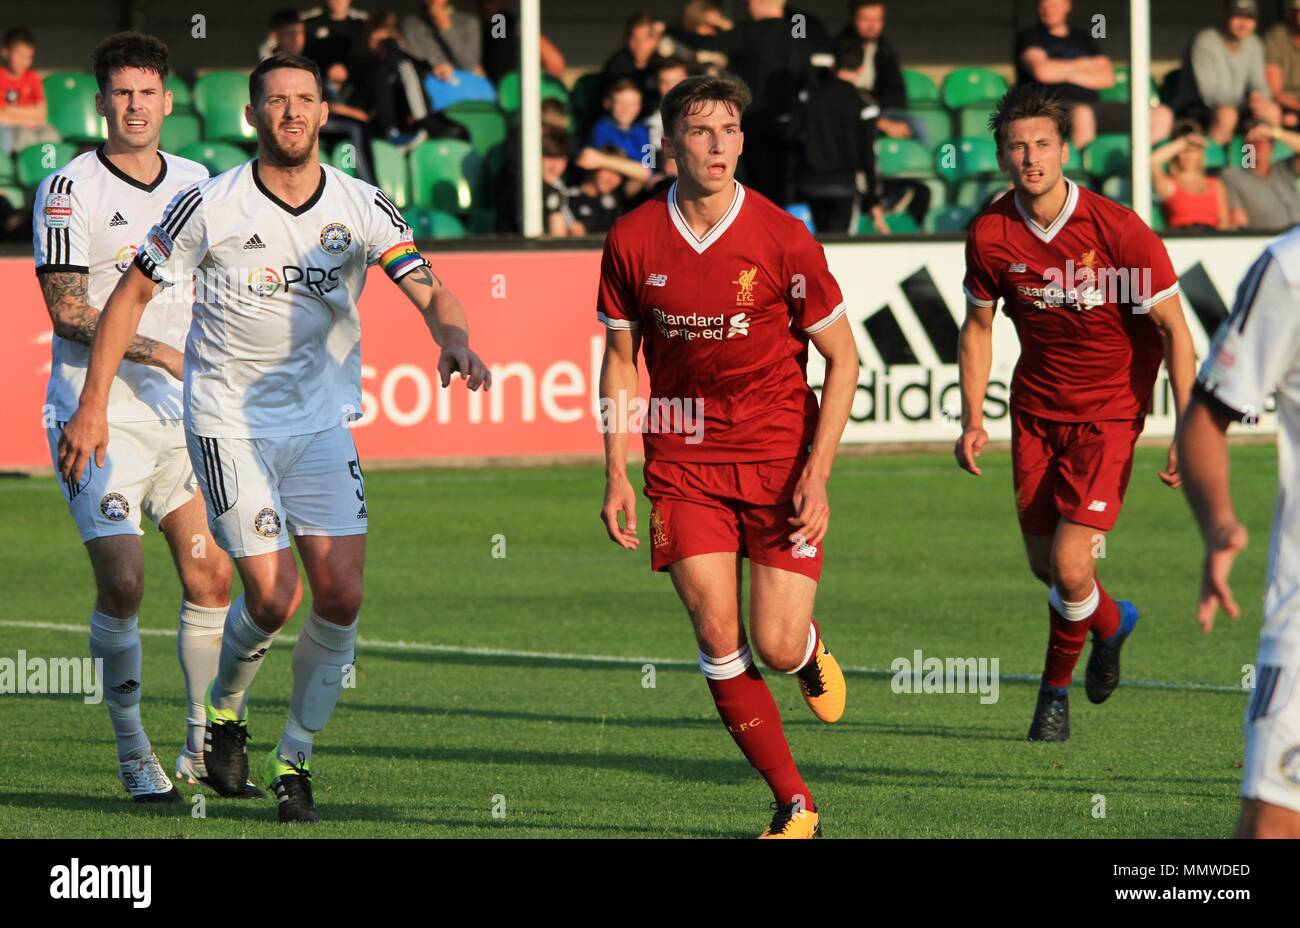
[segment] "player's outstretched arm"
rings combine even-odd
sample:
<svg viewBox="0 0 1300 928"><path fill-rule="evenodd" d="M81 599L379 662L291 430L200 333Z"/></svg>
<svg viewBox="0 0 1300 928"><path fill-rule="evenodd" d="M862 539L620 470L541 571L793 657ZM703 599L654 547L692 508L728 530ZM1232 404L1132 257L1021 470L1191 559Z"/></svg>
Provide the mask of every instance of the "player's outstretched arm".
<svg viewBox="0 0 1300 928"><path fill-rule="evenodd" d="M628 550L636 550L638 546L635 493L627 476L628 427L631 406L637 396L638 373L636 359L640 339L635 330L608 328L606 332L606 344L600 375L600 411L605 450L606 480L604 499L600 516L612 541ZM619 514L625 517L620 525Z"/></svg>
<svg viewBox="0 0 1300 928"><path fill-rule="evenodd" d="M108 397L114 376L134 338L142 315L155 290L155 283L134 264L120 278L98 320L91 347L89 364L77 410L64 428L59 443L59 469L64 479L79 482L86 466L92 457L97 465L102 465L108 441L107 414Z"/></svg>
<svg viewBox="0 0 1300 928"><path fill-rule="evenodd" d="M819 546L828 529L830 513L827 486L835 454L848 419L858 384L859 360L851 326L846 315L810 336L812 343L825 360L825 376L821 393L820 410L811 450L793 494L795 516L789 520L792 528L790 540L796 544L801 541L813 547Z"/></svg>
<svg viewBox="0 0 1300 928"><path fill-rule="evenodd" d="M954 451L957 462L963 469L977 476L983 474L975 461L988 441L988 435L983 426L983 408L990 376L992 359L992 336L994 308L977 306L968 302L966 317L959 334L959 377L962 407L961 412L962 431L957 441Z"/></svg>
<svg viewBox="0 0 1300 928"><path fill-rule="evenodd" d="M1221 411L1213 409L1199 397L1193 397L1179 422L1175 439L1182 468L1182 484L1187 500L1200 529L1205 545L1202 581L1197 616L1200 627L1207 633L1212 630L1218 608L1222 607L1232 619L1239 619L1240 612L1228 582L1233 562L1247 544L1247 533L1235 516L1229 482L1229 461L1226 432L1232 417Z"/></svg>
<svg viewBox="0 0 1300 928"><path fill-rule="evenodd" d="M438 369L442 387L447 387L454 375L459 374L470 390L489 389L491 385L491 373L483 362L469 347L468 324L463 306L427 266L421 266L405 274L397 281L398 285L421 313L435 342L442 349Z"/></svg>
<svg viewBox="0 0 1300 928"><path fill-rule="evenodd" d="M1150 319L1162 335L1165 364L1169 374L1177 416L1181 417L1189 404L1196 375L1196 362L1194 348L1179 296L1173 293L1149 310ZM1181 484L1176 443L1171 443L1168 453L1166 469L1159 472L1160 479L1171 488L1177 488Z"/></svg>
<svg viewBox="0 0 1300 928"><path fill-rule="evenodd" d="M88 345L92 344L102 312L87 303L88 273L61 271L40 274L40 285L55 334L62 338ZM163 369L179 380L182 376L183 356L177 349L151 338L137 335L130 340L124 356L125 360Z"/></svg>

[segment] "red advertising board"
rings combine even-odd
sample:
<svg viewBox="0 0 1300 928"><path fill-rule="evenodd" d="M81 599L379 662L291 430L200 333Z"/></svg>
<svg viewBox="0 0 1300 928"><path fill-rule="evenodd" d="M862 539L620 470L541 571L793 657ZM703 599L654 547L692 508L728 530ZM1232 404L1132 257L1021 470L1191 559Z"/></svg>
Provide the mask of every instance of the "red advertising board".
<svg viewBox="0 0 1300 928"><path fill-rule="evenodd" d="M443 282L462 300L469 317L473 347L493 370L494 386L487 394L470 394L459 380L443 391L436 373L438 353L419 313L381 271L372 270L361 300L363 377L363 416L355 431L359 449L368 461L498 456L508 457L598 454L602 448L597 413L598 377L605 330L594 317L600 251L442 253L426 252ZM51 465L42 427L42 408L50 359L50 326L30 259L0 259L0 290L6 297L9 337L0 344L0 376L6 401L0 405L0 469L47 468Z"/></svg>

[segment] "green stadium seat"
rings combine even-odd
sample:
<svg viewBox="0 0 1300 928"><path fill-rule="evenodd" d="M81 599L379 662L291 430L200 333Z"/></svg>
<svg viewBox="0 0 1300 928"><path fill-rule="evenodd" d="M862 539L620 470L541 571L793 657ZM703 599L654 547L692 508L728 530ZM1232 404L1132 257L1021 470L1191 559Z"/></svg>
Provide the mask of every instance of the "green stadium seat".
<svg viewBox="0 0 1300 928"><path fill-rule="evenodd" d="M182 149L176 154L205 165L213 176L238 166L249 160L250 156L246 151L234 145L220 142L197 142Z"/></svg>
<svg viewBox="0 0 1300 928"><path fill-rule="evenodd" d="M1207 144L1205 151L1205 168L1210 171L1217 171L1227 166L1227 156L1225 148L1212 140L1207 138L1206 140Z"/></svg>
<svg viewBox="0 0 1300 928"><path fill-rule="evenodd" d="M174 153L201 141L202 137L201 123L198 117L191 113L178 114L174 111L163 123L160 138L160 146L165 152Z"/></svg>
<svg viewBox="0 0 1300 928"><path fill-rule="evenodd" d="M923 72L903 67L902 71L908 109L937 108L941 106L939 89L934 80Z"/></svg>
<svg viewBox="0 0 1300 928"><path fill-rule="evenodd" d="M1085 171L1094 177L1103 178L1111 175L1126 174L1130 171L1131 140L1129 135L1118 133L1100 134L1088 145L1083 153L1083 160Z"/></svg>
<svg viewBox="0 0 1300 928"><path fill-rule="evenodd" d="M1163 209L1159 203L1153 202L1152 209L1152 220L1149 227L1154 231L1161 232L1166 229L1166 224Z"/></svg>
<svg viewBox="0 0 1300 928"><path fill-rule="evenodd" d="M927 232L943 234L948 233L964 233L976 214L976 208L967 206L950 206L936 209L932 207L926 214L924 227Z"/></svg>
<svg viewBox="0 0 1300 928"><path fill-rule="evenodd" d="M890 214L886 215L885 222L891 233L896 235L919 234L921 230L909 213ZM874 223L869 213L864 213L859 216L857 235L877 235Z"/></svg>
<svg viewBox="0 0 1300 928"><path fill-rule="evenodd" d="M995 192L1008 189L1008 181L1004 179L988 178L967 180L957 185L955 201L954 205L981 209Z"/></svg>
<svg viewBox="0 0 1300 928"><path fill-rule="evenodd" d="M468 232L472 235L491 235L496 233L498 216L496 209L475 208L470 210Z"/></svg>
<svg viewBox="0 0 1300 928"><path fill-rule="evenodd" d="M929 203L929 209L941 208L948 205L949 194L948 185L943 179L932 176L924 179L917 179L913 182L921 184L928 188L931 195Z"/></svg>
<svg viewBox="0 0 1300 928"><path fill-rule="evenodd" d="M28 190L33 190L43 178L67 164L77 153L77 147L69 143L40 143L26 147L18 153L16 160L16 175L19 185Z"/></svg>
<svg viewBox="0 0 1300 928"><path fill-rule="evenodd" d="M327 155L323 154L321 160L354 178L358 176L355 153L353 144L348 141L341 141L335 147L332 153Z"/></svg>
<svg viewBox="0 0 1300 928"><path fill-rule="evenodd" d="M459 140L445 139L425 142L412 151L409 156L412 203L417 206L430 207L447 212L464 214L475 204L474 193L482 189L482 158L470 144Z"/></svg>
<svg viewBox="0 0 1300 928"><path fill-rule="evenodd" d="M1128 65L1116 65L1113 69L1116 82L1109 88L1102 89L1099 93L1100 101L1105 102L1129 102L1130 96L1130 73ZM1149 77L1150 97L1153 101L1158 101L1160 97L1160 92L1153 77Z"/></svg>
<svg viewBox="0 0 1300 928"><path fill-rule="evenodd" d="M106 139L106 122L95 110L95 98L98 88L94 78L87 74L79 72L54 72L43 78L43 86L47 102L49 123L58 131L62 141L76 143L93 143Z"/></svg>
<svg viewBox="0 0 1300 928"><path fill-rule="evenodd" d="M878 138L875 143L875 150L878 172L883 177L912 178L933 177L933 161L930 151L920 143L912 139Z"/></svg>
<svg viewBox="0 0 1300 928"><path fill-rule="evenodd" d="M947 75L943 82L941 97L944 104L950 111L974 104L995 102L1007 92L1008 86L1006 79L996 72L983 67L964 67L955 69Z"/></svg>
<svg viewBox="0 0 1300 928"><path fill-rule="evenodd" d="M195 82L193 94L194 108L203 119L205 141L216 142L250 142L255 140L255 131L244 119L244 109L248 102L248 77L246 73L234 71L215 71L204 75Z"/></svg>
<svg viewBox="0 0 1300 928"><path fill-rule="evenodd" d="M1067 162L1064 166L1063 170L1066 175L1073 177L1082 175L1086 173L1082 155L1075 146L1071 145L1068 150Z"/></svg>
<svg viewBox="0 0 1300 928"><path fill-rule="evenodd" d="M0 196L8 200L13 208L17 209L21 209L25 207L27 200L25 191L20 186L9 184L0 184Z"/></svg>
<svg viewBox="0 0 1300 928"><path fill-rule="evenodd" d="M511 71L504 75L498 85L498 102L505 113L513 113L519 110L521 102L521 88L519 71ZM542 74L541 99L556 99L568 106L569 102L569 94L563 82L550 75Z"/></svg>
<svg viewBox="0 0 1300 928"><path fill-rule="evenodd" d="M1130 205L1132 198L1131 178L1116 176L1110 176L1105 179L1101 185L1100 192L1107 198Z"/></svg>
<svg viewBox="0 0 1300 928"><path fill-rule="evenodd" d="M991 136L987 121L994 110L985 103L972 106L964 107L957 112L957 133L959 137L968 138L976 138L986 136Z"/></svg>
<svg viewBox="0 0 1300 928"><path fill-rule="evenodd" d="M166 89L172 93L173 99L173 115L194 113L193 94L188 84L176 74L170 74L166 84Z"/></svg>
<svg viewBox="0 0 1300 928"><path fill-rule="evenodd" d="M401 150L383 140L375 140L371 145L372 168L377 184L399 209L404 209L412 203L410 182L406 157Z"/></svg>
<svg viewBox="0 0 1300 928"><path fill-rule="evenodd" d="M952 137L952 124L950 115L947 111L937 107L933 108L922 108L918 109L909 107L907 111L908 117L922 124L925 128L929 142L932 146L936 142Z"/></svg>
<svg viewBox="0 0 1300 928"><path fill-rule="evenodd" d="M16 176L16 169L13 157L8 152L0 151L0 183L4 183L12 181Z"/></svg>
<svg viewBox="0 0 1300 928"><path fill-rule="evenodd" d="M456 215L440 210L424 207L418 207L411 210L406 217L412 226L413 234L416 239L454 239L463 238L466 233L464 225Z"/></svg>
<svg viewBox="0 0 1300 928"><path fill-rule="evenodd" d="M479 154L485 157L491 149L505 141L507 133L506 119L494 102L463 102L452 106L442 111L445 116L465 127L470 134L470 143Z"/></svg>
<svg viewBox="0 0 1300 928"><path fill-rule="evenodd" d="M987 137L950 139L936 145L934 151L934 173L953 184L968 179L999 173L1000 169L997 163L996 146L992 139Z"/></svg>

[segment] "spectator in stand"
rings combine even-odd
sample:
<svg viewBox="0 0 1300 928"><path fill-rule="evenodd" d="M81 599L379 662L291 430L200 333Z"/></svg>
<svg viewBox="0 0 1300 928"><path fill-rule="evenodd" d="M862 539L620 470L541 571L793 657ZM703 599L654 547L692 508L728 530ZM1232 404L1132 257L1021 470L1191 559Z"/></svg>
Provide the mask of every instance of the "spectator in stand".
<svg viewBox="0 0 1300 928"><path fill-rule="evenodd" d="M603 70L602 96L607 96L612 87L622 81L631 82L641 94L641 109L637 118L645 118L658 103L656 73L661 59L656 51L665 28L664 23L656 21L648 13L637 13L628 18L625 27L623 45L606 60Z"/></svg>
<svg viewBox="0 0 1300 928"><path fill-rule="evenodd" d="M684 5L679 25L667 25L660 41L658 51L661 56L673 58L705 68L725 68L728 59L724 53L709 49L709 38L734 28L733 22L725 16L721 3L716 0L689 0Z"/></svg>
<svg viewBox="0 0 1300 928"><path fill-rule="evenodd" d="M858 193L862 190L862 206L869 211L877 231L888 235L884 212L876 194L874 144L877 134L878 106L865 107L857 86L866 63L863 47L858 35L841 37L836 49L833 73L823 78L823 82L805 94L806 99L795 120L795 132L799 140L795 172L795 194L809 204L818 232L851 233L856 219Z"/></svg>
<svg viewBox="0 0 1300 928"><path fill-rule="evenodd" d="M754 102L741 118L746 144L739 164L740 180L781 206L788 202L790 160L788 146L790 124L800 91L807 88L812 80L811 56L832 50L834 44L820 19L802 12L801 29L795 30L783 0L748 0L750 19L736 24L730 31L697 38L710 49L726 53L731 70L749 86Z"/></svg>
<svg viewBox="0 0 1300 928"><path fill-rule="evenodd" d="M677 58L664 58L660 63L656 72L656 87L659 99L663 99L669 91L688 76L688 69L686 63ZM657 163L662 157L662 144L663 132L662 115L658 107L655 107L645 120L650 143L655 153Z"/></svg>
<svg viewBox="0 0 1300 928"><path fill-rule="evenodd" d="M1208 142L1194 121L1185 120L1175 124L1170 140L1153 150L1151 155L1152 189L1163 211L1167 228L1175 229L1225 230L1230 228L1229 204L1225 186L1218 178L1207 176L1205 169L1205 153Z"/></svg>
<svg viewBox="0 0 1300 928"><path fill-rule="evenodd" d="M367 50L356 61L357 78L353 93L347 102L371 114L371 137L381 138L403 149L414 148L429 138L453 138L469 140L468 130L442 114L430 112L421 77L422 63L402 49L398 27L398 15L391 10L373 13L368 22Z"/></svg>
<svg viewBox="0 0 1300 928"><path fill-rule="evenodd" d="M1131 124L1129 103L1101 101L1099 91L1114 86L1115 78L1112 62L1089 32L1069 27L1070 0L1038 0L1037 11L1039 21L1018 33L1014 53L1017 83L1037 82L1053 88L1057 96L1071 106L1071 146L1080 151L1100 133L1129 133ZM1173 122L1173 110L1161 104L1151 108L1150 130L1152 142L1166 139ZM1137 102L1146 100L1146 94L1140 94Z"/></svg>
<svg viewBox="0 0 1300 928"><path fill-rule="evenodd" d="M899 57L894 47L883 34L885 22L885 5L883 0L850 0L850 20L841 34L841 39L857 40L862 46L864 54L864 65L855 84L866 99L880 107L881 115L877 123L879 134L893 138L915 137L922 143L928 145L942 141L925 138L919 124L913 124L905 112L907 105L906 90Z"/></svg>
<svg viewBox="0 0 1300 928"><path fill-rule="evenodd" d="M47 106L41 79L32 69L37 47L32 33L24 27L14 27L6 32L0 42L0 152L11 154L33 144L59 141L59 135L47 122Z"/></svg>
<svg viewBox="0 0 1300 928"><path fill-rule="evenodd" d="M273 13L270 19L270 34L258 48L258 62L278 54L293 56L303 54L306 43L306 35L305 26L299 13L292 9L282 9Z"/></svg>
<svg viewBox="0 0 1300 928"><path fill-rule="evenodd" d="M615 82L606 92L604 104L608 114L596 123L592 131L591 145L598 148L607 145L615 145L629 158L639 161L645 161L651 152L648 126L638 119L642 108L642 95L637 85L631 79L623 78Z"/></svg>
<svg viewBox="0 0 1300 928"><path fill-rule="evenodd" d="M1274 24L1264 35L1265 57L1265 77L1271 93L1281 110L1281 123L1283 127L1294 128L1300 125L1300 0L1287 0L1285 21Z"/></svg>
<svg viewBox="0 0 1300 928"><path fill-rule="evenodd" d="M568 237L586 235L586 230L570 210L570 190L565 186L564 178L569 166L572 143L570 138L554 132L545 132L542 141L542 159L544 224L545 234L554 237Z"/></svg>
<svg viewBox="0 0 1300 928"><path fill-rule="evenodd" d="M577 221L581 223L587 234L605 234L612 226L614 221L623 211L626 198L624 192L625 176L603 162L602 166L586 170L577 187L570 191L569 206ZM607 145L595 151L606 158L625 160L620 149L612 145ZM580 158L578 164L582 165L584 159Z"/></svg>
<svg viewBox="0 0 1300 928"><path fill-rule="evenodd" d="M323 76L328 76L332 68L336 69L334 80L344 84L349 80L354 58L365 52L367 37L367 14L352 8L351 0L328 0L324 8L314 7L301 13L306 35L305 56L315 61ZM344 68L343 72L337 71L337 66Z"/></svg>
<svg viewBox="0 0 1300 928"><path fill-rule="evenodd" d="M375 183L374 176L370 166L372 157L370 148L369 111L351 102L358 91L349 83L338 80L336 76L345 72L341 64L337 63L331 69L331 75L323 76L323 97L329 108L328 118L320 128L321 141L329 138L340 139L349 143L352 148L351 164L355 169L359 178L368 183ZM357 67L358 73L365 73L364 67Z"/></svg>
<svg viewBox="0 0 1300 928"><path fill-rule="evenodd" d="M1265 59L1263 43L1255 33L1258 16L1256 0L1228 0L1221 26L1203 29L1195 35L1184 57L1174 108L1179 117L1193 118L1207 128L1210 137L1222 146L1231 139L1240 122L1253 118L1275 126L1281 124L1281 109L1274 100L1265 75Z"/></svg>
<svg viewBox="0 0 1300 928"><path fill-rule="evenodd" d="M519 69L519 40L518 17L514 0L479 0L478 7L481 31L482 64L487 77L497 86L506 74ZM544 73L561 80L565 77L566 64L563 54L544 34L539 39L541 66Z"/></svg>
<svg viewBox="0 0 1300 928"><path fill-rule="evenodd" d="M407 16L402 24L402 38L407 51L427 64L439 80L446 81L451 79L454 71L461 70L483 75L481 27L477 15L454 9L449 0L425 0L423 12Z"/></svg>
<svg viewBox="0 0 1300 928"><path fill-rule="evenodd" d="M1300 155L1272 162L1275 141L1281 141L1295 152L1300 150L1300 133L1273 126L1255 118L1242 123L1245 144L1254 146L1249 166L1231 166L1221 171L1220 178L1227 189L1230 214L1229 227L1264 232L1279 232L1300 222L1300 197L1296 185L1300 164Z"/></svg>

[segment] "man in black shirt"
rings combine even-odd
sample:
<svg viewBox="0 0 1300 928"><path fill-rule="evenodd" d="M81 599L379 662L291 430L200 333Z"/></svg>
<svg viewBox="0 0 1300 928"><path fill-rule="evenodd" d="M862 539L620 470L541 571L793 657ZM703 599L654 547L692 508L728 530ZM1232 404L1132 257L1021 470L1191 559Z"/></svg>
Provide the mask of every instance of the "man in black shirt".
<svg viewBox="0 0 1300 928"><path fill-rule="evenodd" d="M864 65L855 84L864 97L879 106L882 111L878 124L879 133L892 138L917 137L924 145L936 144L943 140L920 138L919 126L909 121L905 112L907 105L906 89L899 57L893 45L883 34L885 19L885 5L883 0L850 0L850 20L841 33L840 40L855 40L861 43L864 53Z"/></svg>
<svg viewBox="0 0 1300 928"><path fill-rule="evenodd" d="M328 77L331 67L342 64L347 73L337 71L334 80L348 82L355 58L367 48L367 17L364 12L352 9L351 0L329 0L324 8L311 8L302 14L306 35L305 55L315 61L323 76Z"/></svg>

